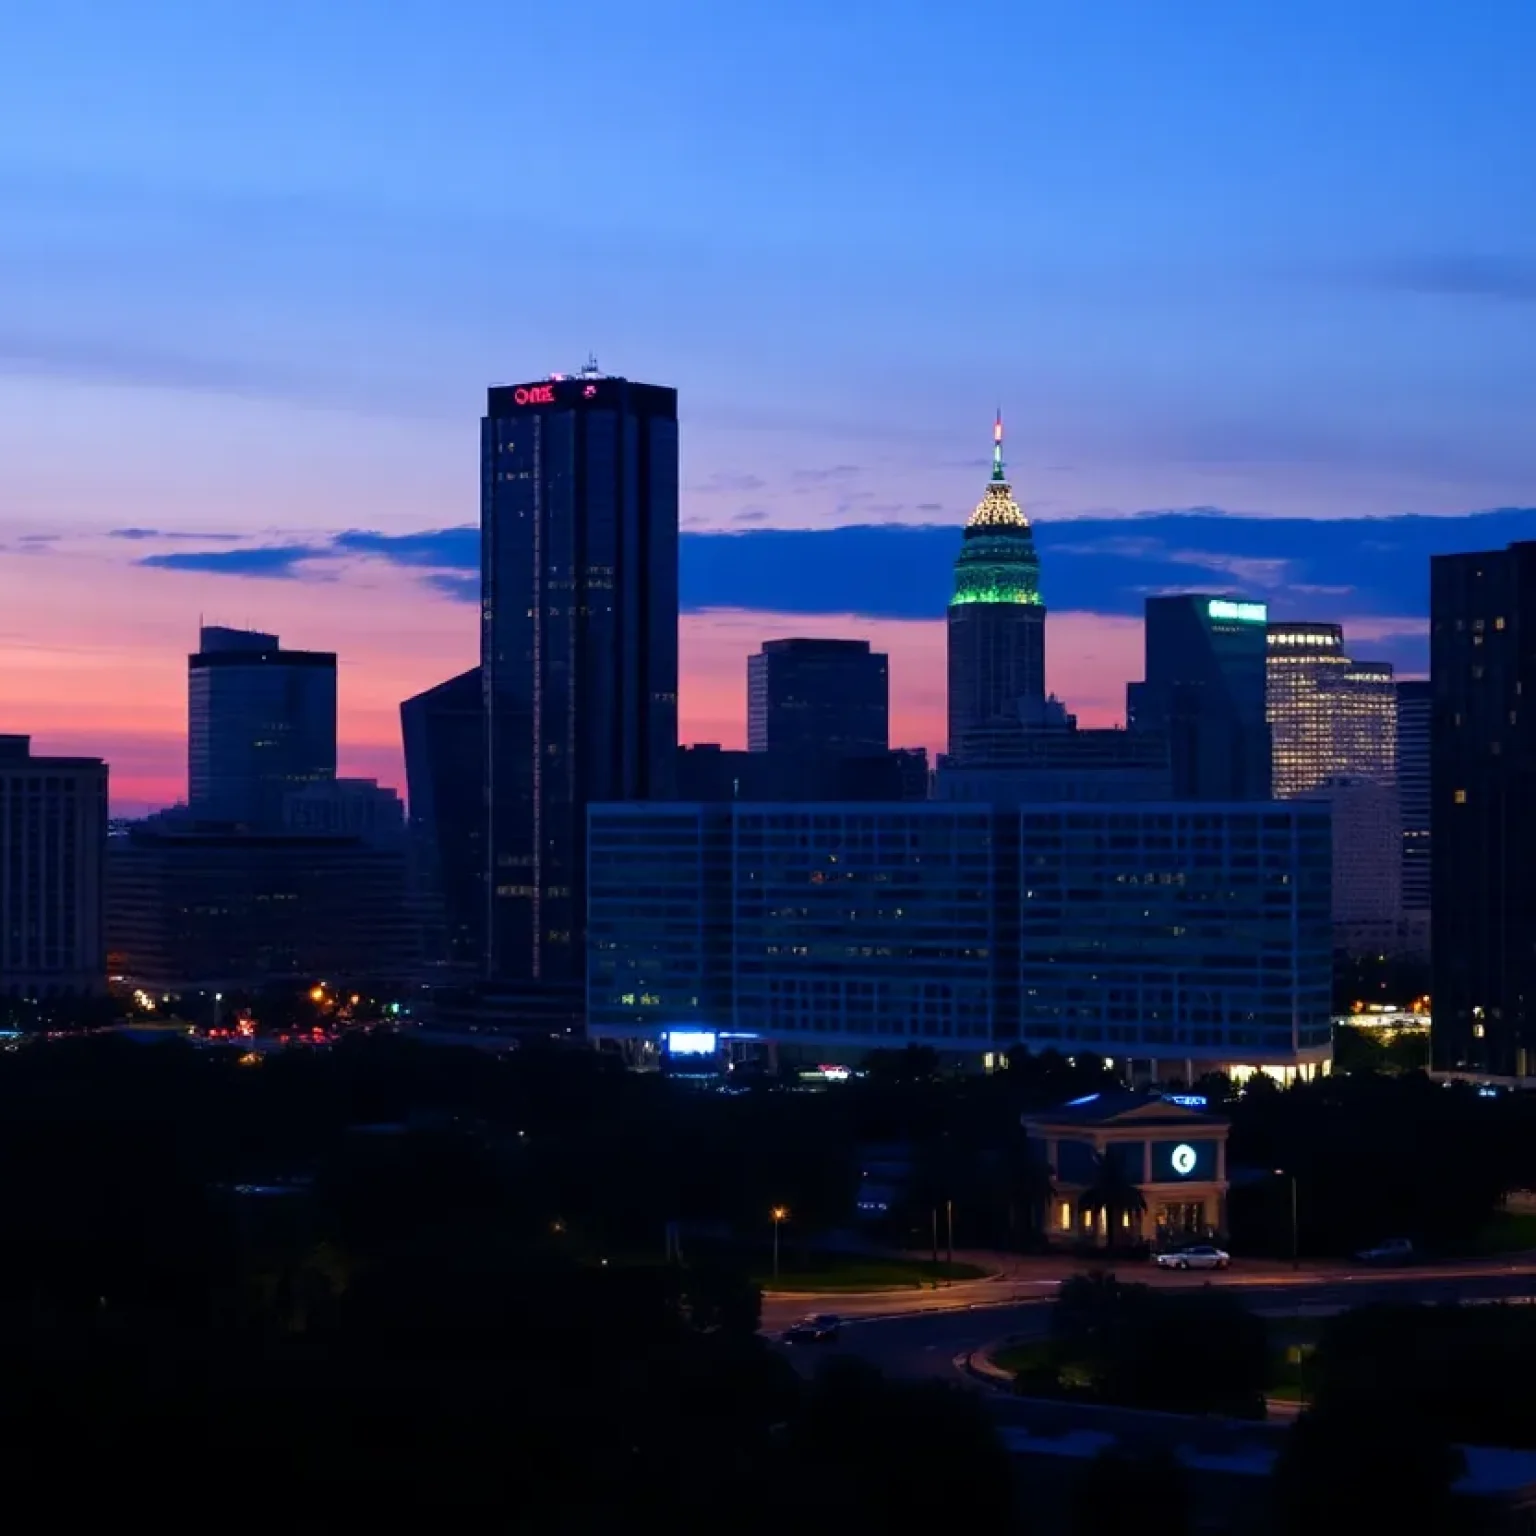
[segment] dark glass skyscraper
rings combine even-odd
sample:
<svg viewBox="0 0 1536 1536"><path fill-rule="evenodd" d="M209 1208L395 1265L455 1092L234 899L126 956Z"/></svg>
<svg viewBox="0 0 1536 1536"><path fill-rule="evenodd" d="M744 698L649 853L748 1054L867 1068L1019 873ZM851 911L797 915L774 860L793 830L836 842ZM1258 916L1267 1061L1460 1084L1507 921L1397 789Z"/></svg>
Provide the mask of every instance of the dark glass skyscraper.
<svg viewBox="0 0 1536 1536"><path fill-rule="evenodd" d="M1164 736L1168 743L1173 796L1178 799L1222 801L1268 799L1271 791L1270 733L1266 718L1266 605L1199 594L1182 594L1147 598L1144 608L1145 680L1127 685L1127 722L1130 730Z"/></svg>
<svg viewBox="0 0 1536 1536"><path fill-rule="evenodd" d="M889 734L889 683L887 655L872 652L869 641L836 639L783 639L764 642L759 653L748 657L748 743L750 751L805 755L818 754L837 758L883 754L887 751Z"/></svg>
<svg viewBox="0 0 1536 1536"><path fill-rule="evenodd" d="M988 754L985 744L1011 732L1038 727L1045 721L1045 609L1040 597L1040 568L1029 521L1014 498L1004 470L1002 421L999 413L994 430L993 472L984 496L968 520L955 569L955 590L948 609L948 755L953 764L970 763Z"/></svg>
<svg viewBox="0 0 1536 1536"><path fill-rule="evenodd" d="M1502 550L1434 557L1431 562L1431 840L1432 1066L1514 1077L1536 1077L1536 706L1536 542L1521 542Z"/></svg>
<svg viewBox="0 0 1536 1536"><path fill-rule="evenodd" d="M1430 782L1430 754L1432 702L1431 683L1426 680L1397 681L1397 770L1402 839L1402 906L1405 919L1420 926L1427 922L1431 893Z"/></svg>
<svg viewBox="0 0 1536 1536"><path fill-rule="evenodd" d="M284 796L311 784L335 779L337 756L337 674L335 653L283 650L276 635L205 625L200 631L200 650L188 657L188 799L191 812L203 820L227 822L265 831L282 827Z"/></svg>
<svg viewBox="0 0 1536 1536"><path fill-rule="evenodd" d="M482 429L482 663L487 710L491 979L557 1009L579 1010L584 976L586 814L588 803L665 797L672 787L677 741L678 422L676 390L601 375L591 369L526 385L491 388Z"/></svg>
<svg viewBox="0 0 1536 1536"><path fill-rule="evenodd" d="M486 913L486 728L481 669L476 667L401 703L401 715L409 810L408 825L413 897L423 932L422 954L429 964L479 969L484 962Z"/></svg>

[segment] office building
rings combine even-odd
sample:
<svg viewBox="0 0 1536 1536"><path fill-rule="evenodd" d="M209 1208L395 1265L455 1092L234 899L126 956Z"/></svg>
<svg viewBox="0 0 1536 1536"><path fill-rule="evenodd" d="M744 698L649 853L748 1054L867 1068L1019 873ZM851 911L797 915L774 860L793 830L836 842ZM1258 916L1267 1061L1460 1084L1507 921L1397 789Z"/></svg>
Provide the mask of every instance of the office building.
<svg viewBox="0 0 1536 1536"><path fill-rule="evenodd" d="M104 925L104 862L107 840L108 767L101 759L33 756L28 735L0 735L0 995L12 1002L84 997L104 991L106 979L106 943Z"/></svg>
<svg viewBox="0 0 1536 1536"><path fill-rule="evenodd" d="M607 805L591 809L588 1034L663 1052L680 1040L789 1051L822 1063L874 1048L927 1044L975 1066L1015 1044L1129 1060L1136 1075L1187 1079L1208 1068L1310 1075L1329 1059L1331 845L1326 808L1302 804L1030 804L1004 811L978 805Z"/></svg>
<svg viewBox="0 0 1536 1536"><path fill-rule="evenodd" d="M482 667L487 706L490 882L490 979L530 1010L573 1021L579 1018L584 976L586 806L592 801L663 798L671 793L677 744L678 423L676 390L602 375L594 365L573 376L556 375L535 384L491 388L482 429Z"/></svg>
<svg viewBox="0 0 1536 1536"><path fill-rule="evenodd" d="M1192 800L1266 800L1271 794L1271 746L1266 710L1266 605L1227 596L1183 594L1147 598L1145 605L1145 678L1127 686L1127 724L1132 733L1159 735L1167 740L1172 798Z"/></svg>
<svg viewBox="0 0 1536 1536"><path fill-rule="evenodd" d="M1067 801L1099 802L1164 801L1173 797L1167 740L1161 736L1116 729L1077 729L1074 717L1068 716L1065 723L1049 729L999 734L987 752L957 765L945 760L934 777L934 799L1012 807L1022 804Z"/></svg>
<svg viewBox="0 0 1536 1536"><path fill-rule="evenodd" d="M476 667L401 703L401 714L409 812L410 865L413 900L421 926L423 958L430 967L448 966L475 973L484 970L486 918L486 730L481 668Z"/></svg>
<svg viewBox="0 0 1536 1536"><path fill-rule="evenodd" d="M1536 1078L1536 944L1533 940L1536 884L1536 693L1536 542L1520 542L1501 550L1434 557L1431 562L1431 885L1433 1000L1431 1055L1434 1068L1518 1079Z"/></svg>
<svg viewBox="0 0 1536 1536"><path fill-rule="evenodd" d="M1335 947L1350 953L1414 948L1401 923L1401 859L1384 862L1381 841L1382 816L1397 818L1397 693L1391 664L1354 661L1347 653L1340 625L1316 623L1273 623L1267 630L1267 708L1272 740L1273 792L1279 799L1308 795L1332 804L1338 918Z"/></svg>
<svg viewBox="0 0 1536 1536"><path fill-rule="evenodd" d="M283 830L297 834L357 837L374 846L402 848L405 840L405 808L397 792L371 778L338 778L291 792L284 798Z"/></svg>
<svg viewBox="0 0 1536 1536"><path fill-rule="evenodd" d="M401 986L409 982L417 968L416 932L406 910L403 849L377 846L358 836L267 834L220 828L177 828L149 822L110 844L108 926L111 945L129 982L164 992L257 990L273 986L307 985L321 979L356 988Z"/></svg>
<svg viewBox="0 0 1536 1536"><path fill-rule="evenodd" d="M1349 954L1386 954L1410 947L1404 943L1401 894L1402 850L1401 818L1396 787L1368 779L1336 776L1293 797L1329 806L1333 831L1333 902L1334 948Z"/></svg>
<svg viewBox="0 0 1536 1536"><path fill-rule="evenodd" d="M874 802L927 800L930 777L926 749L893 749L871 755L845 756L814 753L734 751L712 743L680 746L677 758L676 799L689 802L752 801L793 802L837 801Z"/></svg>
<svg viewBox="0 0 1536 1536"><path fill-rule="evenodd" d="M1267 711L1272 741L1272 792L1278 798L1288 798L1334 777L1362 778L1385 784L1396 783L1396 693L1391 664L1353 661L1346 652L1342 628L1334 623L1271 623L1267 629Z"/></svg>
<svg viewBox="0 0 1536 1536"><path fill-rule="evenodd" d="M1431 687L1429 680L1404 680L1397 683L1398 788L1402 843L1402 911L1408 934L1415 949L1428 950L1431 889L1430 789Z"/></svg>
<svg viewBox="0 0 1536 1536"><path fill-rule="evenodd" d="M198 652L188 657L188 807L194 818L272 830L282 825L284 799L290 792L335 777L337 689L335 653L283 650L276 635L204 625Z"/></svg>
<svg viewBox="0 0 1536 1536"><path fill-rule="evenodd" d="M948 705L948 760L957 765L989 761L1002 738L1040 726L1046 719L1045 660L1045 607L1041 601L1039 560L1028 519L1015 500L1004 470L1001 415L994 426L993 471L984 495L967 522L955 568L955 585L947 616Z"/></svg>
<svg viewBox="0 0 1536 1536"><path fill-rule="evenodd" d="M885 753L889 737L889 693L888 656L872 652L868 640L802 639L767 640L748 660L748 747L751 752L836 757L868 757Z"/></svg>

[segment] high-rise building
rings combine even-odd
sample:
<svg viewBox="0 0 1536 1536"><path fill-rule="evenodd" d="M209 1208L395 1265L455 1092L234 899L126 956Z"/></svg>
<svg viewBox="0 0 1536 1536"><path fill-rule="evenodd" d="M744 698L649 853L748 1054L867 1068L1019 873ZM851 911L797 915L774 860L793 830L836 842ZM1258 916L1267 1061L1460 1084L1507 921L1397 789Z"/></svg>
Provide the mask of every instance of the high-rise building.
<svg viewBox="0 0 1536 1536"><path fill-rule="evenodd" d="M1328 811L1318 805L1249 803L1026 804L1004 811L985 805L632 804L591 808L588 1035L663 1050L722 1045L797 1051L805 1064L848 1061L842 1053L923 1043L975 1064L1015 1044L1129 1060L1137 1074L1187 1080L1211 1068L1310 1075L1328 1061L1331 1037L1330 839Z"/></svg>
<svg viewBox="0 0 1536 1536"><path fill-rule="evenodd" d="M188 657L188 800L190 813L199 819L270 829L282 826L284 798L292 791L336 777L337 674L335 653L283 650L276 635L204 625L198 652Z"/></svg>
<svg viewBox="0 0 1536 1536"><path fill-rule="evenodd" d="M887 751L889 736L889 693L888 656L873 652L867 640L797 638L765 641L759 652L748 657L748 746L750 751L841 758L879 755Z"/></svg>
<svg viewBox="0 0 1536 1536"><path fill-rule="evenodd" d="M481 668L473 668L401 703L401 713L407 783L412 887L423 931L422 953L429 964L479 971L484 967L486 919L486 728Z"/></svg>
<svg viewBox="0 0 1536 1536"><path fill-rule="evenodd" d="M528 1008L570 1020L579 1018L584 972L586 806L590 802L665 797L671 789L677 744L678 518L678 431L676 390L603 375L593 366L575 375L490 390L482 431L482 664L487 705L491 979L512 999L525 994Z"/></svg>
<svg viewBox="0 0 1536 1536"><path fill-rule="evenodd" d="M354 836L373 846L400 848L405 843L405 809L397 792L374 779L336 778L290 792L285 798L283 810L284 830L301 835Z"/></svg>
<svg viewBox="0 0 1536 1536"><path fill-rule="evenodd" d="M1520 542L1501 550L1434 557L1431 562L1431 843L1433 1011L1431 1054L1435 1068L1515 1078L1536 1078L1536 723L1536 542Z"/></svg>
<svg viewBox="0 0 1536 1536"><path fill-rule="evenodd" d="M151 820L112 841L109 854L109 930L112 949L130 980L149 989L172 992L255 989L330 981L333 985L382 988L411 983L417 970L416 933L405 906L404 851L355 836L311 835L158 824Z"/></svg>
<svg viewBox="0 0 1536 1536"><path fill-rule="evenodd" d="M1167 739L1173 798L1193 800L1264 800L1271 794L1271 746L1266 711L1266 605L1208 593L1149 597L1145 604L1145 679L1127 686L1127 722L1131 732L1157 734Z"/></svg>
<svg viewBox="0 0 1536 1536"><path fill-rule="evenodd" d="M1397 682L1398 742L1398 785L1402 846L1402 904L1404 919L1417 947L1427 948L1431 890L1430 788L1431 686L1429 680L1405 680Z"/></svg>
<svg viewBox="0 0 1536 1536"><path fill-rule="evenodd" d="M1397 695L1391 664L1355 661L1346 653L1341 626L1321 623L1273 623L1267 631L1267 710L1272 736L1273 791L1277 798L1312 797L1333 806L1336 945L1349 953L1415 947L1401 921L1401 859L1387 859L1382 840L1384 825L1397 821Z"/></svg>
<svg viewBox="0 0 1536 1536"><path fill-rule="evenodd" d="M1267 629L1267 711L1272 741L1272 789L1276 798L1287 798L1337 777L1361 778L1388 785L1396 782L1396 694L1391 664L1353 661L1345 650L1341 625L1318 623L1270 623Z"/></svg>
<svg viewBox="0 0 1536 1536"><path fill-rule="evenodd" d="M956 766L988 760L1000 737L1039 727L1046 716L1045 665L1045 609L1040 596L1040 567L1029 521L1015 500L1004 470L1001 414L995 422L992 476L983 497L968 520L956 564L954 593L948 608L948 757Z"/></svg>
<svg viewBox="0 0 1536 1536"><path fill-rule="evenodd" d="M106 981L106 943L104 923L104 861L107 838L107 764L95 758L33 756L26 735L0 735L0 995L14 1002L84 996L102 992Z"/></svg>

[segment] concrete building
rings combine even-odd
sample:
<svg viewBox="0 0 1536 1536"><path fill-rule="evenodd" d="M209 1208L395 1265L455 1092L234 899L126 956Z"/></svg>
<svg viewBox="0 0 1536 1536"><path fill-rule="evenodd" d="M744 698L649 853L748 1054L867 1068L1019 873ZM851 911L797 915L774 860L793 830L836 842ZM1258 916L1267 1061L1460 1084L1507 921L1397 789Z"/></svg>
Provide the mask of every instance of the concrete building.
<svg viewBox="0 0 1536 1536"><path fill-rule="evenodd" d="M1005 806L1056 801L1117 802L1173 798L1168 743L1164 737L1115 729L1077 729L1074 717L1066 716L1067 723L1056 728L1007 733L992 750L957 765L944 760L934 778L934 799Z"/></svg>
<svg viewBox="0 0 1536 1536"><path fill-rule="evenodd" d="M405 808L397 792L373 779L339 778L306 786L285 796L283 807L283 830L308 835L357 837L372 845L399 848L405 837Z"/></svg>
<svg viewBox="0 0 1536 1536"><path fill-rule="evenodd" d="M799 638L766 641L748 660L748 747L751 752L819 758L872 757L886 753L889 742L889 672L887 655L873 652L865 640Z"/></svg>
<svg viewBox="0 0 1536 1536"><path fill-rule="evenodd" d="M273 832L281 827L287 794L336 777L337 678L335 653L285 650L276 635L205 625L200 631L200 649L188 658L188 809L194 818Z"/></svg>
<svg viewBox="0 0 1536 1536"><path fill-rule="evenodd" d="M107 839L108 768L101 759L33 756L28 735L0 735L0 995L15 1002L86 997L105 989L107 948L104 925L104 863Z"/></svg>
<svg viewBox="0 0 1536 1536"><path fill-rule="evenodd" d="M1127 687L1127 727L1131 732L1157 735L1167 740L1171 775L1170 798L1209 801L1266 800L1271 794L1271 744L1266 712L1266 605L1233 597L1204 594L1180 594L1147 598L1145 605L1145 678Z"/></svg>
<svg viewBox="0 0 1536 1536"><path fill-rule="evenodd" d="M1536 1079L1536 942L1532 942L1536 894L1536 690L1536 542L1521 542L1500 550L1434 557L1431 562L1431 781L1433 1022L1430 1055L1435 1069L1527 1082Z"/></svg>
<svg viewBox="0 0 1536 1536"><path fill-rule="evenodd" d="M886 802L922 801L929 798L929 772L926 749L893 749L872 755L844 756L820 753L791 753L727 750L714 743L680 746L677 761L677 800L686 802L753 801L813 802L818 801Z"/></svg>
<svg viewBox="0 0 1536 1536"><path fill-rule="evenodd" d="M662 1050L674 1032L753 1041L820 1058L922 1042L975 1065L1016 1043L1127 1060L1139 1075L1190 1080L1205 1069L1311 1074L1329 1060L1331 845L1327 809L1307 805L1139 803L1034 805L1005 810L969 805L606 805L591 809L589 1036Z"/></svg>
<svg viewBox="0 0 1536 1536"><path fill-rule="evenodd" d="M509 1014L571 1027L579 1020L585 969L586 807L593 800L667 798L671 793L677 743L678 631L678 419L676 390L604 375L593 364L579 373L490 390L481 436L482 668L488 713L489 973Z"/></svg>

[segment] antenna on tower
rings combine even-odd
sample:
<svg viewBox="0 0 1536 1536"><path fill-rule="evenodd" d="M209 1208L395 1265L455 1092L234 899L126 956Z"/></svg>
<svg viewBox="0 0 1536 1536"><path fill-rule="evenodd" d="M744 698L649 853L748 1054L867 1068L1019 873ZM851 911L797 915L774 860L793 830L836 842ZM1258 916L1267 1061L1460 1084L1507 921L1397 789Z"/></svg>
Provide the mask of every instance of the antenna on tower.
<svg viewBox="0 0 1536 1536"><path fill-rule="evenodd" d="M600 376L600 369L594 352L589 351L587 362L582 371L584 376Z"/></svg>
<svg viewBox="0 0 1536 1536"><path fill-rule="evenodd" d="M1003 454L1003 425L1000 404L996 412L994 428L994 440L992 481L1000 483L1005 481Z"/></svg>

